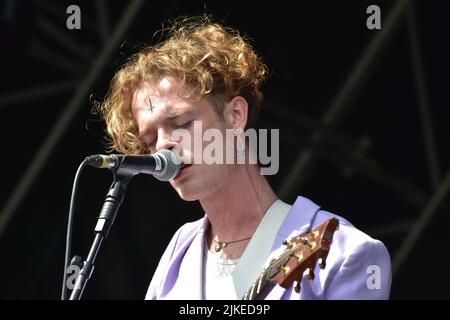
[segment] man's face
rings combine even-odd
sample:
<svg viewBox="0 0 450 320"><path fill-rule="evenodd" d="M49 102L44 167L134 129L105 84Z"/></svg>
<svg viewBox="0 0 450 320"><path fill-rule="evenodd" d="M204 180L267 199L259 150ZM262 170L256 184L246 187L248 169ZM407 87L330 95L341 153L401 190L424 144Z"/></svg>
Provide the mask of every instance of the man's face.
<svg viewBox="0 0 450 320"><path fill-rule="evenodd" d="M206 165L203 160L201 164L193 164L194 150L194 139L202 140L203 132L210 128L218 128L225 137L226 122L217 115L211 102L206 97L195 102L179 96L178 91L179 85L176 79L166 75L160 81L149 83L143 83L134 92L132 102L132 111L138 127L142 143L146 150L150 153L154 153L162 149L175 149L178 154L182 154L184 162L193 163L190 165L182 164L180 172L175 179L170 180L171 184L183 200L197 200L209 194L226 183L226 178L231 168L224 164ZM181 128L187 130L191 137L191 143L182 139L174 139L172 135L173 131ZM201 129L194 125L194 121L201 121ZM209 142L202 142L203 149ZM182 88L188 91L189 88Z"/></svg>

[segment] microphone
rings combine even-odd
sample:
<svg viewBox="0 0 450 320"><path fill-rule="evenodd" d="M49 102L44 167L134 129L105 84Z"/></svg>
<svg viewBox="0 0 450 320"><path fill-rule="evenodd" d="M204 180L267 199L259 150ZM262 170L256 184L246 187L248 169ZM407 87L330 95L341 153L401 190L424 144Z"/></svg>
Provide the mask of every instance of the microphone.
<svg viewBox="0 0 450 320"><path fill-rule="evenodd" d="M161 181L168 181L177 176L180 169L180 161L172 151L164 149L153 154L139 155L119 155L121 154L103 155L98 154L86 157L87 164L99 168L107 168L123 175L133 176L141 173L154 175L152 176Z"/></svg>

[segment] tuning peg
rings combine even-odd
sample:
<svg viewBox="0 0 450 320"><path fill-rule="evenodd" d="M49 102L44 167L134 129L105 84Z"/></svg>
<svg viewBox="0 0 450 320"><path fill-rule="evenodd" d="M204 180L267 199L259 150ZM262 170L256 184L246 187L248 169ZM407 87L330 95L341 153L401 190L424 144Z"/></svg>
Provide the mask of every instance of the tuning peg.
<svg viewBox="0 0 450 320"><path fill-rule="evenodd" d="M287 266L281 266L280 269L285 276L289 271L291 269Z"/></svg>
<svg viewBox="0 0 450 320"><path fill-rule="evenodd" d="M315 275L314 274L313 268L308 268L308 271L306 277L309 280L314 280Z"/></svg>
<svg viewBox="0 0 450 320"><path fill-rule="evenodd" d="M294 256L297 260L298 264L299 263L303 260L303 254L301 253L297 253L299 254L294 254Z"/></svg>
<svg viewBox="0 0 450 320"><path fill-rule="evenodd" d="M283 243L283 245L287 246L288 249L291 249L292 248L294 244L291 242L287 240L284 240Z"/></svg>
<svg viewBox="0 0 450 320"><path fill-rule="evenodd" d="M296 293L300 293L301 287L300 285L301 281L299 280L295 280L294 283L294 289Z"/></svg>
<svg viewBox="0 0 450 320"><path fill-rule="evenodd" d="M326 262L324 258L319 258L318 261L319 267L322 269L324 269L326 265Z"/></svg>
<svg viewBox="0 0 450 320"><path fill-rule="evenodd" d="M316 243L315 241L311 241L306 238L301 238L301 243L304 245L308 246L311 250L315 248L316 247Z"/></svg>

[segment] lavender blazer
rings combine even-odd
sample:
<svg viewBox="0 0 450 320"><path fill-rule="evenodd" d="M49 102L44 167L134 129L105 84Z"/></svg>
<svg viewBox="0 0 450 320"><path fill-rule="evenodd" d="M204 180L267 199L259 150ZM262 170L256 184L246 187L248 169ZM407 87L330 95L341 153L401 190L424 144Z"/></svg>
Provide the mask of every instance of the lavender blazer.
<svg viewBox="0 0 450 320"><path fill-rule="evenodd" d="M298 197L280 228L278 232L272 247L272 252L268 258L267 262L281 254L285 248L282 244L283 240L303 233L310 228L314 228L326 220L332 217L339 219L340 223L339 229L335 232L327 260L325 269L319 269L317 265L315 271L315 278L312 282L303 277L300 293L296 293L292 287L285 289L277 285L273 288L266 298L270 300L325 299L388 299L391 285L391 264L389 254L383 243L370 237L356 228L345 219L329 212L321 210L319 206L304 197ZM152 279L146 295L146 299L161 299L192 300L203 299L202 282L204 239L205 230L208 225L208 219L206 214L202 219L183 225L173 236L160 261Z"/></svg>

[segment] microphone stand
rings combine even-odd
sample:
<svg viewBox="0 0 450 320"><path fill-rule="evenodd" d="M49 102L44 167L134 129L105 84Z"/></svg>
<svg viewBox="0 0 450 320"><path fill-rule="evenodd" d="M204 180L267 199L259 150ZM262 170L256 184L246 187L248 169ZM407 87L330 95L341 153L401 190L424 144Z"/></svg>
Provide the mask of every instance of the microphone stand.
<svg viewBox="0 0 450 320"><path fill-rule="evenodd" d="M114 180L107 194L95 228L95 237L87 258L83 263L79 262L81 269L77 276L74 288L71 293L70 300L80 300L87 283L93 273L94 267L94 263L102 242L108 235L111 227L115 219L119 208L122 203L128 183L133 175L125 173L119 173L120 170L113 170ZM80 257L75 257L72 261L80 260Z"/></svg>

